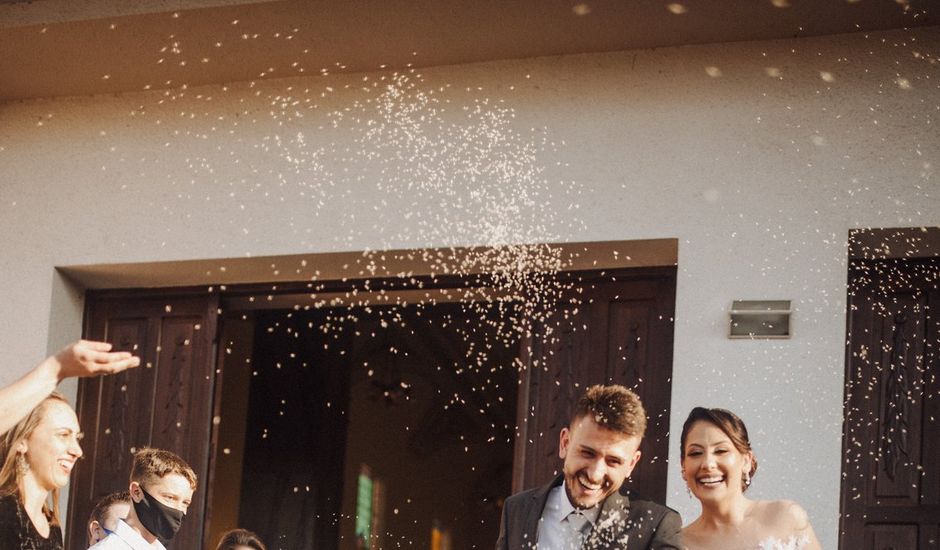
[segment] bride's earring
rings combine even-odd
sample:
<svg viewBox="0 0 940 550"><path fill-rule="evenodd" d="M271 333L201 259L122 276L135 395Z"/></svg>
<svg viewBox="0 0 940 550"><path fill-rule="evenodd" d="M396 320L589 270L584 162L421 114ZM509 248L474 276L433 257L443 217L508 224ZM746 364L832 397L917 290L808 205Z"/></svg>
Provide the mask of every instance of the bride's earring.
<svg viewBox="0 0 940 550"><path fill-rule="evenodd" d="M693 497L690 487L687 480L685 476L685 469L681 470L682 474L681 476L686 486L686 490L689 498L692 499Z"/></svg>
<svg viewBox="0 0 940 550"><path fill-rule="evenodd" d="M745 487L746 488L748 488L751 484L751 480L750 473L746 471L745 471L743 475L743 479Z"/></svg>

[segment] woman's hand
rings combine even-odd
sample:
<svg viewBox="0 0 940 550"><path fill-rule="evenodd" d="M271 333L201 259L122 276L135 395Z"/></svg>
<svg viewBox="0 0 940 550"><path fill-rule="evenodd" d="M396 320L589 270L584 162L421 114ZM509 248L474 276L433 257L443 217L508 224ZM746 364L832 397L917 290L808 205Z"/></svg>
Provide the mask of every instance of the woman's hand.
<svg viewBox="0 0 940 550"><path fill-rule="evenodd" d="M111 352L112 344L104 342L80 340L71 344L49 359L56 369L56 375L59 381L71 377L85 377L112 374L131 368L139 366L140 359L128 352Z"/></svg>

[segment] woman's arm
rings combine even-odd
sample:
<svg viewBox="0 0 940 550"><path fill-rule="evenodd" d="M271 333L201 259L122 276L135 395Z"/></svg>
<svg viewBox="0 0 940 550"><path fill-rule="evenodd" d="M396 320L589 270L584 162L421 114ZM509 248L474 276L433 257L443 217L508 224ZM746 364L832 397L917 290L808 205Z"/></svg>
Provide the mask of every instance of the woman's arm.
<svg viewBox="0 0 940 550"><path fill-rule="evenodd" d="M80 340L63 349L58 354L47 358L31 371L9 386L0 389L0 434L4 433L15 425L54 390L61 380L71 377L84 377L115 373L139 365L139 359L126 352L111 352L111 343Z"/></svg>

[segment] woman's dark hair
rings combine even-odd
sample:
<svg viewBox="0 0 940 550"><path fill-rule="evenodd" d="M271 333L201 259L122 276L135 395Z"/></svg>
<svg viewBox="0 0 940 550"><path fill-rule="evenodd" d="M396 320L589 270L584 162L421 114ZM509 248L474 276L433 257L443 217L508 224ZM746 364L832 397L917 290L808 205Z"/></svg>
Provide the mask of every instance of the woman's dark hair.
<svg viewBox="0 0 940 550"><path fill-rule="evenodd" d="M686 442L688 434L695 423L701 421L708 422L723 431L728 437L735 448L742 454L751 456L751 468L748 474L748 478L753 478L757 470L757 461L753 454L746 426L738 416L727 410L719 408L694 407L683 425L680 440L680 456L683 460L686 455ZM742 490L746 490L750 482L742 481Z"/></svg>
<svg viewBox="0 0 940 550"><path fill-rule="evenodd" d="M251 531L244 529L233 529L223 534L217 546L216 550L233 550L239 546L246 546L255 550L266 550L265 545L257 535Z"/></svg>

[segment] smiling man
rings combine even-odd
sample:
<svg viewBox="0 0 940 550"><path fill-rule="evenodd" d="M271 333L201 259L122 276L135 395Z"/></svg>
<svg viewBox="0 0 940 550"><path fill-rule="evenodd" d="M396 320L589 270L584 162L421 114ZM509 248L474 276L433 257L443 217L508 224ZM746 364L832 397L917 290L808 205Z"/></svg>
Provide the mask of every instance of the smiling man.
<svg viewBox="0 0 940 550"><path fill-rule="evenodd" d="M560 431L559 456L563 461L563 473L548 485L512 496L504 504L497 550L537 549L542 550L639 550L680 549L681 517L674 510L642 498L622 486L641 458L640 446L646 427L646 415L639 397L633 392L619 385L603 386L591 386L577 404L569 425Z"/></svg>

